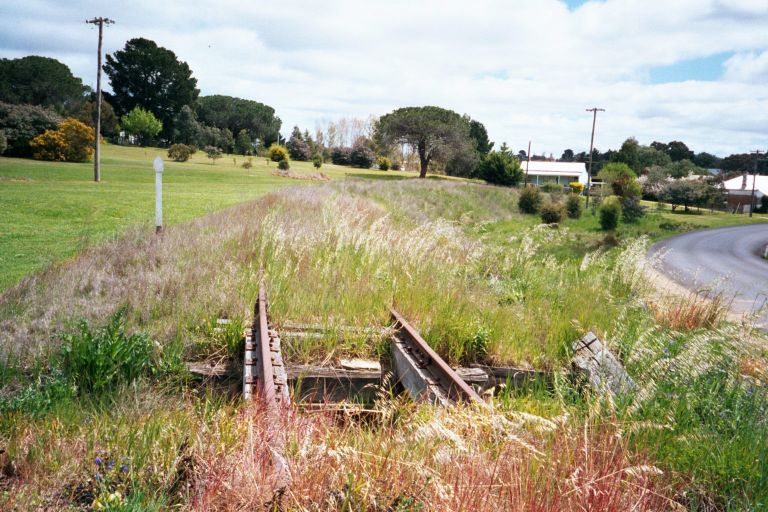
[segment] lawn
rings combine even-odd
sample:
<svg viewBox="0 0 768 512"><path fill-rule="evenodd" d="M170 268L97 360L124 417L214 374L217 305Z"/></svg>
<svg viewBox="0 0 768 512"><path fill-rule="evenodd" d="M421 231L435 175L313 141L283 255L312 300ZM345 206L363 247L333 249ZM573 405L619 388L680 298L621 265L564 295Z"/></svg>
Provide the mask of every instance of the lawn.
<svg viewBox="0 0 768 512"><path fill-rule="evenodd" d="M152 162L157 155L165 158L164 189L164 222L170 226L259 196L282 187L309 182L274 176L276 165L261 158L252 158L253 167L247 171L241 167L246 157L226 155L214 164L200 151L185 163L169 161L164 149L106 145L102 152L102 182L92 182L93 171L92 164L59 163L0 157L0 291L27 275L50 264L72 256L85 247L113 237L136 225L151 226L154 221L154 174ZM356 169L326 164L320 170L333 180L349 176L403 178L413 174ZM299 174L307 175L316 171L309 162L292 162L292 170Z"/></svg>

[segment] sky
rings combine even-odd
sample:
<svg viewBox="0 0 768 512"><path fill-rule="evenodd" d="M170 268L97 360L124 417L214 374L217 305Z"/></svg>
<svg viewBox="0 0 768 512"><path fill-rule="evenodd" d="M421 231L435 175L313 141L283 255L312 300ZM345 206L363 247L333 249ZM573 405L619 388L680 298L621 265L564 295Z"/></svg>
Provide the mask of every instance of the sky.
<svg viewBox="0 0 768 512"><path fill-rule="evenodd" d="M342 117L380 116L403 106L436 105L467 114L485 124L491 139L516 151L532 143L532 153L559 156L564 149L588 150L592 123L591 106L606 109L598 114L594 147L616 149L631 135L641 142L683 140L693 151L723 155L768 148L768 0L412 0L287 0L270 2L237 0L198 1L156 0L0 0L0 57L13 58L34 54L60 59L88 84L95 85L97 31L84 19L103 15L117 22L105 29L104 49L108 54L122 48L129 38L146 37L171 50L190 65L202 94L224 94L256 100L274 107L283 122L282 134L289 135L293 125L313 131L317 123Z"/></svg>

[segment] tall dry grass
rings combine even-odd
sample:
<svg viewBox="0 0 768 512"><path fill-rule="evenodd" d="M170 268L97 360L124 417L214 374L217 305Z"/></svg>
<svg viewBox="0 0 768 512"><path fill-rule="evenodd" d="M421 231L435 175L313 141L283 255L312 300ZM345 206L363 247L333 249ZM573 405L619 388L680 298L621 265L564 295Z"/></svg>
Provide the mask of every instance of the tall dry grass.
<svg viewBox="0 0 768 512"><path fill-rule="evenodd" d="M349 425L341 429L330 424L330 418L322 416L280 419L278 429L284 437L286 458L292 479L289 486L276 485L270 476L274 471L271 449L265 442L264 424L251 423L252 431L244 441L244 450L202 460L194 487L195 510L244 510L256 508L280 510L450 510L454 511L511 510L551 511L570 510L602 510L609 511L674 509L673 490L665 482L662 472L640 455L631 453L619 429L609 423L582 423L578 428L532 416L518 417L482 410L435 410L430 408L409 410L397 425Z"/></svg>

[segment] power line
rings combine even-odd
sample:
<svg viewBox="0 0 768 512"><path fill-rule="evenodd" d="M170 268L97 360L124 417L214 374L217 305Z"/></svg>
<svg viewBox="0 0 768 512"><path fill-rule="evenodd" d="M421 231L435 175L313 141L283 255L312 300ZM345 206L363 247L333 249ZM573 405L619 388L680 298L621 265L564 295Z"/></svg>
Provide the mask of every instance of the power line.
<svg viewBox="0 0 768 512"><path fill-rule="evenodd" d="M589 153L588 176L587 190L586 201L586 206L589 207L589 203L591 190L591 178L592 172L593 154L594 138L595 132L596 118L597 112L605 112L606 109L595 107L585 110L593 113L593 120L591 136L590 149Z"/></svg>
<svg viewBox="0 0 768 512"><path fill-rule="evenodd" d="M97 72L96 110L97 114L96 118L95 139L94 172L94 182L100 182L100 149L101 127L101 106L102 102L101 85L102 57L102 49L103 29L104 25L114 24L114 20L102 17L84 21L88 24L98 25L99 29L98 45Z"/></svg>

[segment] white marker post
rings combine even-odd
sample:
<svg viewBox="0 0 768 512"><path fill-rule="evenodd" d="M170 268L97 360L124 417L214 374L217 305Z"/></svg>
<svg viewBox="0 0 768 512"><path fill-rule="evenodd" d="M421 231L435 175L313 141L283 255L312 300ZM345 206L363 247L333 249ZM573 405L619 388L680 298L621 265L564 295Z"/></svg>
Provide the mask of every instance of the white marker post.
<svg viewBox="0 0 768 512"><path fill-rule="evenodd" d="M162 159L158 156L154 160L153 164L156 175L155 185L156 183L156 233L161 233L162 229L162 177L164 164Z"/></svg>

